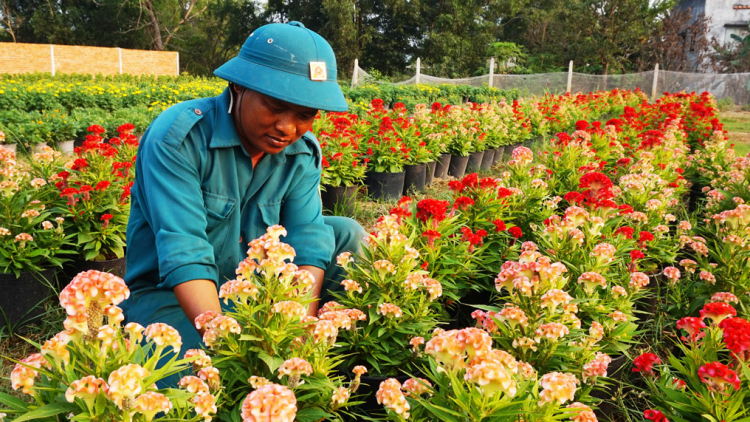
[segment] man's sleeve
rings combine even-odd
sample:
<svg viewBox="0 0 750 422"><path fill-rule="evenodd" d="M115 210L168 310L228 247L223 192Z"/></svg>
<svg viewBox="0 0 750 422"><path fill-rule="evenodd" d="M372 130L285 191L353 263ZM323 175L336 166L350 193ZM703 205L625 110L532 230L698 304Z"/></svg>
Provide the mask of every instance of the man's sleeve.
<svg viewBox="0 0 750 422"><path fill-rule="evenodd" d="M298 178L299 182L291 189L281 209L280 222L286 228L288 235L282 240L292 246L296 252L295 264L299 266L308 265L324 269L330 264L335 249L335 240L332 228L324 223L319 188L321 176L320 158L313 155L302 176Z"/></svg>
<svg viewBox="0 0 750 422"><path fill-rule="evenodd" d="M206 279L218 282L218 270L215 264L213 247L208 241L206 233L207 224L199 171L200 156L198 151L191 149L192 142L183 140L194 135L188 132L195 122L179 122L182 118L190 116L183 114L173 123L172 128L162 136L156 135L142 143L138 159L142 164L138 170L138 175L145 199L143 206L144 214L154 233L158 258L160 281L159 287L170 288L184 282L196 279ZM181 123L183 133L176 133Z"/></svg>

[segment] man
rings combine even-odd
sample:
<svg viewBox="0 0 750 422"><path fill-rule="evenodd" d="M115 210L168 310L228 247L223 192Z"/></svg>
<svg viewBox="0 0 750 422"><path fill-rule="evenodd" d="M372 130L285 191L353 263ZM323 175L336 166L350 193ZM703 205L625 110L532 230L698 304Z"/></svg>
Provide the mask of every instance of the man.
<svg viewBox="0 0 750 422"><path fill-rule="evenodd" d="M157 117L143 136L139 149L127 237L128 241L126 282L131 290L131 298L122 304L127 320L145 325L162 321L176 328L182 336L184 350L200 347L201 337L193 325L194 318L205 311L221 311L218 293L221 284L235 277L236 266L245 258L248 242L263 234L268 226L282 224L289 234L281 240L296 249L295 264L311 272L316 280L316 294L326 295L328 289L337 285L343 274L335 265L335 255L345 251L356 251L365 233L357 222L348 218L322 216L318 186L320 181L322 156L318 142L310 130L318 110L346 111L348 106L336 81L336 63L333 51L324 39L298 22L264 25L251 34L237 56L214 71L215 75L229 81L229 87L218 97L188 101L173 106ZM310 310L313 315L318 308L315 303Z"/></svg>

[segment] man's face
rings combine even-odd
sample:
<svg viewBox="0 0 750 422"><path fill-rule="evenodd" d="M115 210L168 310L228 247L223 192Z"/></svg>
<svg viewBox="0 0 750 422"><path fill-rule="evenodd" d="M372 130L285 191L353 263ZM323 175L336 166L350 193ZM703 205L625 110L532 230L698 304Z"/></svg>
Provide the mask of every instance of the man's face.
<svg viewBox="0 0 750 422"><path fill-rule="evenodd" d="M248 89L242 95L243 87L232 85L237 105L233 111L236 129L247 152L252 156L267 154L277 154L300 138L305 133L311 129L318 110L285 102ZM241 100L241 109L238 105Z"/></svg>

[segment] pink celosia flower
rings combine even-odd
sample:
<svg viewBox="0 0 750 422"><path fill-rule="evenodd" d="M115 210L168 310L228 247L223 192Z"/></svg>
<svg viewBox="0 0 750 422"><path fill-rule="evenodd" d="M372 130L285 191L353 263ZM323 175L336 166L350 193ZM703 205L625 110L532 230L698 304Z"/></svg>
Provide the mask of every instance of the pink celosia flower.
<svg viewBox="0 0 750 422"><path fill-rule="evenodd" d="M295 420L297 409L296 404L297 402L294 393L286 387L275 384L268 384L259 388L248 395L242 404L241 413L244 422L263 422L267 421L282 422L291 422Z"/></svg>
<svg viewBox="0 0 750 422"><path fill-rule="evenodd" d="M393 377L381 382L379 389L376 393L376 397L378 404L382 404L404 418L408 418L410 407L401 389L401 384Z"/></svg>
<svg viewBox="0 0 750 422"><path fill-rule="evenodd" d="M556 372L552 372L544 375L540 381L540 385L543 389L540 393L540 406L546 403L555 402L560 405L573 400L579 381L573 374Z"/></svg>

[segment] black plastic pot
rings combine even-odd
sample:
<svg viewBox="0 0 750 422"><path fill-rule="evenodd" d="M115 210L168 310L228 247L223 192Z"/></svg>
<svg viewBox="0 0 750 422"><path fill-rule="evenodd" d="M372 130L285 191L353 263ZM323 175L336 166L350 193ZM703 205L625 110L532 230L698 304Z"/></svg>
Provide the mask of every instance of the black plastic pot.
<svg viewBox="0 0 750 422"><path fill-rule="evenodd" d="M126 259L124 255L123 257L109 260L95 261L88 261L83 259L77 258L65 264L63 272L58 279L57 287L60 289L64 288L78 273L93 270L111 273L119 277L124 277L126 270Z"/></svg>
<svg viewBox="0 0 750 422"><path fill-rule="evenodd" d="M352 216L354 212L356 201L356 197L358 186L338 186L336 187L325 185L321 193L323 208L338 215Z"/></svg>
<svg viewBox="0 0 750 422"><path fill-rule="evenodd" d="M494 149L489 149L484 151L484 153L481 164L481 170L490 170L493 164L495 151Z"/></svg>
<svg viewBox="0 0 750 422"><path fill-rule="evenodd" d="M435 174L436 164L435 160L430 162L426 163L427 167L426 171L425 186L430 186L433 182Z"/></svg>
<svg viewBox="0 0 750 422"><path fill-rule="evenodd" d="M427 164L415 164L413 165L404 165L404 176L403 195L407 195L409 191L424 192L426 181Z"/></svg>
<svg viewBox="0 0 750 422"><path fill-rule="evenodd" d="M403 190L405 173L403 171L396 173L368 172L366 175L366 184L368 187L368 193L373 200L395 200L400 198Z"/></svg>
<svg viewBox="0 0 750 422"><path fill-rule="evenodd" d="M495 149L494 152L492 166L494 166L500 162L502 161L505 149L505 146L500 146Z"/></svg>
<svg viewBox="0 0 750 422"><path fill-rule="evenodd" d="M535 140L533 139L529 139L523 143L523 145L529 148L532 148L533 144L534 146Z"/></svg>
<svg viewBox="0 0 750 422"><path fill-rule="evenodd" d="M478 152L473 152L469 155L469 159L467 165L466 172L470 173L479 171L481 167L482 159L483 161L484 151L476 151Z"/></svg>
<svg viewBox="0 0 750 422"><path fill-rule="evenodd" d="M49 269L42 272L22 272L18 278L12 273L0 273L0 319L0 323L7 328L9 332L28 324L40 321L45 312L44 302L49 298L57 269Z"/></svg>
<svg viewBox="0 0 750 422"><path fill-rule="evenodd" d="M434 178L444 179L447 177L452 156L451 154L442 154L437 162L436 162L434 174Z"/></svg>
<svg viewBox="0 0 750 422"><path fill-rule="evenodd" d="M452 176L459 179L463 177L465 173L468 162L470 157L469 156L451 155L451 158L448 170L448 175Z"/></svg>
<svg viewBox="0 0 750 422"><path fill-rule="evenodd" d="M621 355L612 359L607 369L607 376L611 382L600 389L595 389L591 391L590 396L596 398L603 400L595 411L596 416L600 420L617 420L612 417L617 407L612 395L616 394L624 375L627 361L627 356Z"/></svg>

